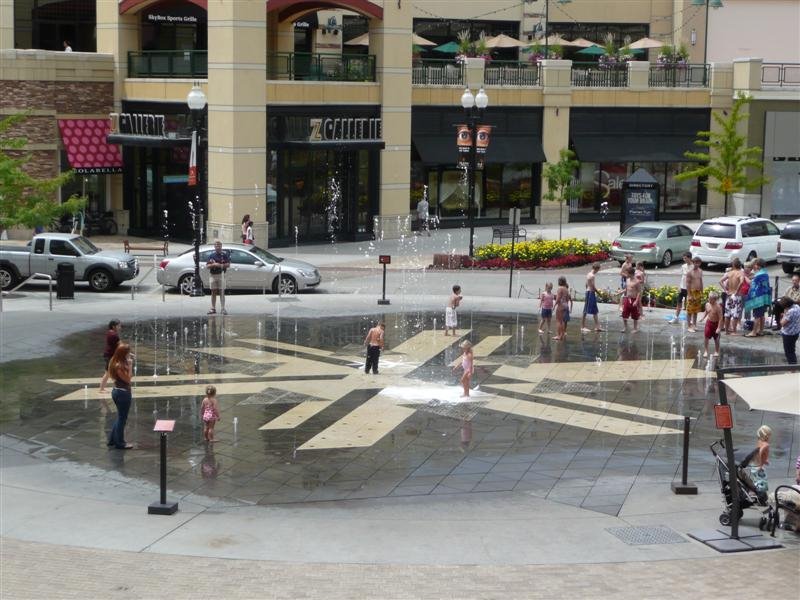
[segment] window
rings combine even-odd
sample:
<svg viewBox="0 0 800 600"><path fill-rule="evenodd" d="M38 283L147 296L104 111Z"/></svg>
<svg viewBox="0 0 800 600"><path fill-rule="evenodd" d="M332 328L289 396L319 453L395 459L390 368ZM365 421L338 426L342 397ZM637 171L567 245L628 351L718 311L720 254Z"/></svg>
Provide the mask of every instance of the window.
<svg viewBox="0 0 800 600"><path fill-rule="evenodd" d="M773 223L769 222L764 222L767 231L766 235L778 235L781 233L778 229Z"/></svg>
<svg viewBox="0 0 800 600"><path fill-rule="evenodd" d="M50 241L50 254L60 256L78 256L78 253L75 249L67 240L63 240L54 239Z"/></svg>
<svg viewBox="0 0 800 600"><path fill-rule="evenodd" d="M667 236L669 238L674 238L681 237L681 233L680 228L679 226L673 226L668 229Z"/></svg>
<svg viewBox="0 0 800 600"><path fill-rule="evenodd" d="M742 237L745 238L757 237L767 235L767 230L764 222L752 222L750 223L745 223L741 225Z"/></svg>
<svg viewBox="0 0 800 600"><path fill-rule="evenodd" d="M790 240L800 240L800 223L788 223L784 228L781 235L781 239Z"/></svg>
<svg viewBox="0 0 800 600"><path fill-rule="evenodd" d="M727 224L710 222L701 224L695 235L702 237L708 237L728 239L734 239L736 236L736 226L732 224Z"/></svg>
<svg viewBox="0 0 800 600"><path fill-rule="evenodd" d="M694 232L688 227L680 224L679 229L680 227L681 236L690 237L694 235Z"/></svg>
<svg viewBox="0 0 800 600"><path fill-rule="evenodd" d="M246 252L241 250L230 250L230 260L231 264L244 265L254 265L256 260L253 256Z"/></svg>
<svg viewBox="0 0 800 600"><path fill-rule="evenodd" d="M45 240L44 238L40 238L35 240L34 253L37 254L43 254L44 252Z"/></svg>

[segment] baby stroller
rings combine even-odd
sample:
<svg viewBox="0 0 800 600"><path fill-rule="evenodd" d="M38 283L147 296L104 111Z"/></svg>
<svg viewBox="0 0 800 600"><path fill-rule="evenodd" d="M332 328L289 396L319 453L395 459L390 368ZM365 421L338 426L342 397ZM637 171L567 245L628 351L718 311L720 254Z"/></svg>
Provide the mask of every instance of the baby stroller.
<svg viewBox="0 0 800 600"><path fill-rule="evenodd" d="M770 530L773 538L775 535L775 529L781 525L780 515L780 511L784 510L784 520L785 528L793 530L800 535L800 486L780 485L775 489L774 498L775 507Z"/></svg>
<svg viewBox="0 0 800 600"><path fill-rule="evenodd" d="M743 456L734 449L734 459L736 466L737 480L739 484L739 517L742 517L744 509L753 507L757 508L764 507L759 522L759 529L765 529L772 519L772 507L768 501L766 474L762 469L756 469L752 475L749 471L751 461L756 451L754 450ZM724 509L719 518L720 525L727 526L731 524L731 516L733 504L733 498L730 487L729 472L726 455L723 451L725 447L723 439L711 444L710 448L715 460L716 468L720 483Z"/></svg>

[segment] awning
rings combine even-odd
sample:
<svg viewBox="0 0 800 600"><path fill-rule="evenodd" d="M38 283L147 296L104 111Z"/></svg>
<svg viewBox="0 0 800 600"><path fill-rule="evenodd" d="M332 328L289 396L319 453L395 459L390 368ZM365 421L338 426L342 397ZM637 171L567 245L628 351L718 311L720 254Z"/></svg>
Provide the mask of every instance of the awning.
<svg viewBox="0 0 800 600"><path fill-rule="evenodd" d="M800 415L800 373L785 373L781 374L761 376L725 378L721 381L739 396L753 409L775 412L793 415Z"/></svg>
<svg viewBox="0 0 800 600"><path fill-rule="evenodd" d="M616 162L620 163L644 161L661 162L689 162L683 153L688 150L697 150L693 137L660 135L650 136L644 134L639 136L629 135L598 135L573 136L572 141L578 160L582 162Z"/></svg>
<svg viewBox="0 0 800 600"><path fill-rule="evenodd" d="M485 156L486 164L503 163L537 163L546 161L541 141L538 137L528 136L493 136ZM445 165L456 164L458 157L455 135L450 136L416 136L413 141L423 163L429 165Z"/></svg>
<svg viewBox="0 0 800 600"><path fill-rule="evenodd" d="M65 146L70 167L80 174L105 173L122 173L122 158L120 148L108 143L106 139L111 125L107 119L60 119L58 123L63 142Z"/></svg>
<svg viewBox="0 0 800 600"><path fill-rule="evenodd" d="M270 148L294 148L310 150L340 150L344 151L351 150L379 150L385 148L385 141L381 139L365 139L361 140L325 140L321 141L299 140L293 140L269 144Z"/></svg>

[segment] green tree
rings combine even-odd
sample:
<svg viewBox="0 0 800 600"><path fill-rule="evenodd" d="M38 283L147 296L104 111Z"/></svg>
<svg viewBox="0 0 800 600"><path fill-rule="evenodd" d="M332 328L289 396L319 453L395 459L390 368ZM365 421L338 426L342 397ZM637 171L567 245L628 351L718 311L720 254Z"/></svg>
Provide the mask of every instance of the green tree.
<svg viewBox="0 0 800 600"><path fill-rule="evenodd" d="M57 190L72 178L74 173L69 171L52 178L38 178L29 174L24 167L31 159L31 155L25 151L28 142L26 138L10 135L11 130L27 118L27 114L17 114L0 119L0 230L21 226L27 227L46 226L61 215L74 213L85 207L85 198L73 196L63 203L58 203L55 199Z"/></svg>
<svg viewBox="0 0 800 600"><path fill-rule="evenodd" d="M559 161L555 163L546 163L543 170L543 175L547 185L547 191L544 195L545 200L559 202L559 240L562 239L563 205L573 199L580 197L581 191L580 186L574 181L574 175L580 165L579 161L575 160L575 153L563 147L559 152Z"/></svg>
<svg viewBox="0 0 800 600"><path fill-rule="evenodd" d="M746 136L738 133L737 128L739 122L747 118L744 108L752 99L746 96L739 96L735 100L729 115L725 117L713 111L712 116L721 129L717 132L711 131L699 131L694 144L709 149L705 151L686 151L684 156L701 164L675 175L676 180L681 181L697 178L703 178L702 183L708 189L724 194L724 213L728 214L728 201L730 194L758 188L769 181L763 176L762 149L756 146L748 147ZM756 174L751 177L751 172Z"/></svg>

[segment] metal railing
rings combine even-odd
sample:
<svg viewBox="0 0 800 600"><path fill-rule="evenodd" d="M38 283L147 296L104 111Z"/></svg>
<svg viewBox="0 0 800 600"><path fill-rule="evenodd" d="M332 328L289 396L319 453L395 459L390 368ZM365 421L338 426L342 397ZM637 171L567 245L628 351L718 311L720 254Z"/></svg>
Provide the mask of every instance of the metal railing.
<svg viewBox="0 0 800 600"><path fill-rule="evenodd" d="M208 59L206 50L174 50L172 51L141 51L128 53L128 77L135 78L190 78L195 77L206 78L208 71Z"/></svg>
<svg viewBox="0 0 800 600"><path fill-rule="evenodd" d="M489 85L514 86L536 86L540 84L540 66L526 62L508 61L492 61L486 64L484 75L484 84Z"/></svg>
<svg viewBox="0 0 800 600"><path fill-rule="evenodd" d="M267 71L269 80L300 80L323 81L359 81L372 82L376 81L376 64L375 55L360 55L309 53L284 53L280 52L267 54Z"/></svg>
<svg viewBox="0 0 800 600"><path fill-rule="evenodd" d="M661 88L664 87L707 87L709 83L709 65L697 64L651 64L649 71L649 87Z"/></svg>
<svg viewBox="0 0 800 600"><path fill-rule="evenodd" d="M415 61L412 66L412 85L464 85L464 67L453 60L443 59L427 59L420 61Z"/></svg>
<svg viewBox="0 0 800 600"><path fill-rule="evenodd" d="M762 86L793 87L800 86L800 63L763 63L761 70L761 80Z"/></svg>
<svg viewBox="0 0 800 600"><path fill-rule="evenodd" d="M571 76L571 85L577 87L607 87L614 88L627 87L628 83L628 74L627 65L620 68L601 68L596 62L573 62Z"/></svg>

